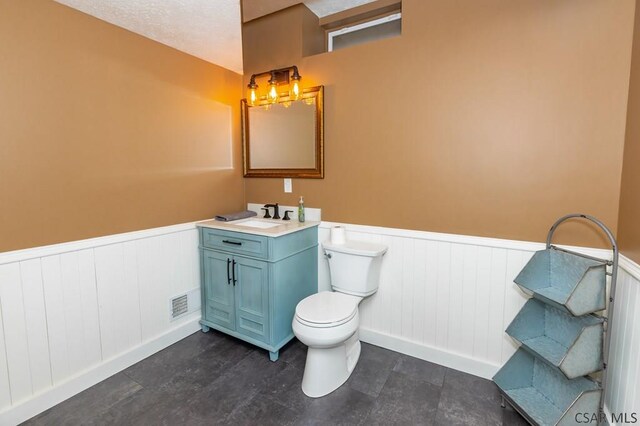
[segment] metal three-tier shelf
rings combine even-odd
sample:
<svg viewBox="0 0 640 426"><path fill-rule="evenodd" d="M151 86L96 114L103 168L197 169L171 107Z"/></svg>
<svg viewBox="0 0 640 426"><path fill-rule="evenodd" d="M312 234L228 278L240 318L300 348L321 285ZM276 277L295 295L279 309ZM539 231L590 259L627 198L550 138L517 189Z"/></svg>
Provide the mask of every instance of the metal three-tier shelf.
<svg viewBox="0 0 640 426"><path fill-rule="evenodd" d="M607 384L607 366L618 263L618 247L612 232L596 218L583 214L569 214L557 220L548 233L545 251L537 251L513 281L526 293L532 296L507 328L506 333L520 343L520 347L493 378L505 400L511 405L532 425L576 425L576 418L601 416L604 404L604 391ZM602 259L557 247L551 243L554 232L561 223L574 218L585 219L597 225L608 237L613 251L612 259ZM601 371L599 382L591 377ZM611 276L607 298L607 276ZM606 316L598 315L606 310Z"/></svg>

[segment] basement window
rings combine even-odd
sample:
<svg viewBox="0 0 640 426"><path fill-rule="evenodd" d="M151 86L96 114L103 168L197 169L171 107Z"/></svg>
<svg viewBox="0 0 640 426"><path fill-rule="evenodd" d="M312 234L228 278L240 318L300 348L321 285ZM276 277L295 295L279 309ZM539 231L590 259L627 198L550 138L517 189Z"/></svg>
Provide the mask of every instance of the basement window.
<svg viewBox="0 0 640 426"><path fill-rule="evenodd" d="M401 35L401 13L396 13L354 25L346 26L336 30L331 31L327 33L328 50L329 52L347 47L388 38Z"/></svg>

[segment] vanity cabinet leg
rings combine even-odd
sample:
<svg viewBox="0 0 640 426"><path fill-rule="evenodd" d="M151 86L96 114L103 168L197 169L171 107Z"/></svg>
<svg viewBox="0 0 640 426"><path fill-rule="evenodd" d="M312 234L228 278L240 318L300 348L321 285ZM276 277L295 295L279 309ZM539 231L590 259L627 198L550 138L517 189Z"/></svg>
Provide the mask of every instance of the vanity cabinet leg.
<svg viewBox="0 0 640 426"><path fill-rule="evenodd" d="M201 331L204 333L206 333L210 331L210 327L209 327L205 325L201 324Z"/></svg>
<svg viewBox="0 0 640 426"><path fill-rule="evenodd" d="M270 351L269 353L269 357L272 362L274 362L278 360L279 356L279 351L275 351L275 352Z"/></svg>

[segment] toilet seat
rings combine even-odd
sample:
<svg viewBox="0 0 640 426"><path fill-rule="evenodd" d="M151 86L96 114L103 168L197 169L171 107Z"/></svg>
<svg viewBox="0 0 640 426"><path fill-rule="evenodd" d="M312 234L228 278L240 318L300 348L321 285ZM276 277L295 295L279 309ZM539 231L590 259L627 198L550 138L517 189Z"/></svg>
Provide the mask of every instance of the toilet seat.
<svg viewBox="0 0 640 426"><path fill-rule="evenodd" d="M295 315L296 319L301 323L307 326L315 328L326 328L335 327L347 323L355 317L358 311L358 304L362 299L359 297L336 292L324 291L310 296L304 299L296 306Z"/></svg>

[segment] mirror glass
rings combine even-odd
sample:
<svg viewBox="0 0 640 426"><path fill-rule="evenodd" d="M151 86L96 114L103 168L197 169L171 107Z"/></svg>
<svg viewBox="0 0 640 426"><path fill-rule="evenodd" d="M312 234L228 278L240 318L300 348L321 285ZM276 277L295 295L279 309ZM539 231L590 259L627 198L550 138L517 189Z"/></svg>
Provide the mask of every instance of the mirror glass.
<svg viewBox="0 0 640 426"><path fill-rule="evenodd" d="M323 178L323 89L321 86L304 90L300 100L290 101L288 97L282 97L275 105L264 102L255 106L249 106L244 99L242 102L244 171L244 177L278 177Z"/></svg>

